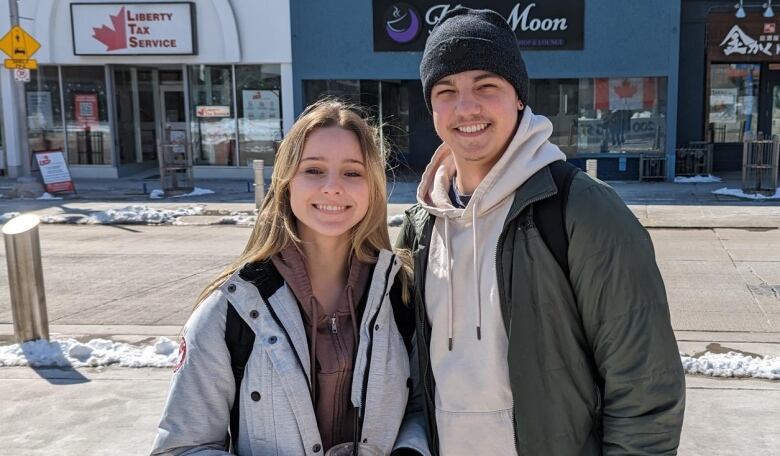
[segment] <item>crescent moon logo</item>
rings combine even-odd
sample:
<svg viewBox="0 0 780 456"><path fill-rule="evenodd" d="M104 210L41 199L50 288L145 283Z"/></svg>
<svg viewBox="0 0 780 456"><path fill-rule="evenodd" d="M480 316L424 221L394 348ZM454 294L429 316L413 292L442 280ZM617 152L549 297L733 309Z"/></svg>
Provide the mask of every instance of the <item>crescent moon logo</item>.
<svg viewBox="0 0 780 456"><path fill-rule="evenodd" d="M394 41L400 44L408 43L414 40L418 36L421 29L420 19L418 13L409 5L405 3L397 3L392 6L390 14L387 15L388 19L386 22L386 31L389 37Z"/></svg>

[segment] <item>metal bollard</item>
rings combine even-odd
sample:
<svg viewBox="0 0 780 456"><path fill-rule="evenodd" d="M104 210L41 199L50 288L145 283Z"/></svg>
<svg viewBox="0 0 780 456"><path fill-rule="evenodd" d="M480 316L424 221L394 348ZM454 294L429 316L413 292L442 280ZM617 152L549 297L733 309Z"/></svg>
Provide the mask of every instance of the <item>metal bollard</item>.
<svg viewBox="0 0 780 456"><path fill-rule="evenodd" d="M255 185L255 199L256 207L259 211L265 196L264 181L264 176L263 172L264 168L264 160L253 160L254 179Z"/></svg>
<svg viewBox="0 0 780 456"><path fill-rule="evenodd" d="M9 286L10 290L14 331L16 338L19 343L42 338L49 340L48 320L45 297L38 226L40 221L38 216L31 214L26 214L15 217L5 224L2 230L4 237L8 271Z"/></svg>

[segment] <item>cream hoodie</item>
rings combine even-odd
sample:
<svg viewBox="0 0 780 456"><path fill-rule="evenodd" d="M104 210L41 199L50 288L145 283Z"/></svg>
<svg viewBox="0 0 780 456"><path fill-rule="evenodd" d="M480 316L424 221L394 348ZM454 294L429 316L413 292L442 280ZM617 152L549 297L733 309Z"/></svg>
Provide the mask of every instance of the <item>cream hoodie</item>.
<svg viewBox="0 0 780 456"><path fill-rule="evenodd" d="M542 116L534 115L527 106L514 137L503 155L475 190L467 206L463 209L453 207L448 194L453 176L456 172L451 150L444 143L438 148L426 169L417 193L417 200L428 212L436 217L429 250L425 295L428 319L432 327L430 354L436 389L435 393L436 416L441 453L448 456L481 454L502 455L515 455L512 397L509 381L507 359L508 341L502 318L496 272L496 253L498 238L513 201L514 191L532 175L551 162L566 159L560 149L548 141L553 129L549 120Z"/></svg>

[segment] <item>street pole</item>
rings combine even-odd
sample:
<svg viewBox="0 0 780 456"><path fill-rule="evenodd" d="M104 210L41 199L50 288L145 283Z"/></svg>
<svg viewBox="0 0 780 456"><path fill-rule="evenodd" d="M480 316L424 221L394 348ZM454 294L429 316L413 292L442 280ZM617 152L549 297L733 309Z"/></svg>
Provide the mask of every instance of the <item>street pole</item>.
<svg viewBox="0 0 780 456"><path fill-rule="evenodd" d="M14 81L14 90L12 91L14 99L15 113L17 121L19 156L21 162L20 171L18 175L18 180L20 184L31 183L31 159L29 151L29 146L27 126L27 113L24 82L18 81ZM18 6L17 0L9 0L10 19L12 27L20 25Z"/></svg>
<svg viewBox="0 0 780 456"><path fill-rule="evenodd" d="M255 199L256 207L259 211L262 205L265 195L264 166L264 160L253 160L254 183L255 187Z"/></svg>

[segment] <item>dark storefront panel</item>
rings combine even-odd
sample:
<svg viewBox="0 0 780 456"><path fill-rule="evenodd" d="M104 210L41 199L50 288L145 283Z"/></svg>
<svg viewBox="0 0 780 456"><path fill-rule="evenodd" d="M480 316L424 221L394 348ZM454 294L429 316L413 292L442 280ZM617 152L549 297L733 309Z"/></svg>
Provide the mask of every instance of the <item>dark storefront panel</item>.
<svg viewBox="0 0 780 456"><path fill-rule="evenodd" d="M441 142L435 131L432 118L424 99L422 85L420 81L408 81L410 93L415 95L410 96L410 114L409 118L410 126L410 153L407 159L408 165L414 169L423 169L428 163L433 153Z"/></svg>
<svg viewBox="0 0 780 456"><path fill-rule="evenodd" d="M410 130L410 125L415 125L415 121L410 119L412 115L412 109L416 107L417 99L421 99L422 90L419 81L379 80L308 80L304 82L305 101L307 105L324 98L334 98L351 103L359 107L375 123L382 126L381 133L391 150L390 160L392 165L402 165L410 162L409 150L419 150L419 145L415 143L416 133ZM414 86L410 91L410 84Z"/></svg>

